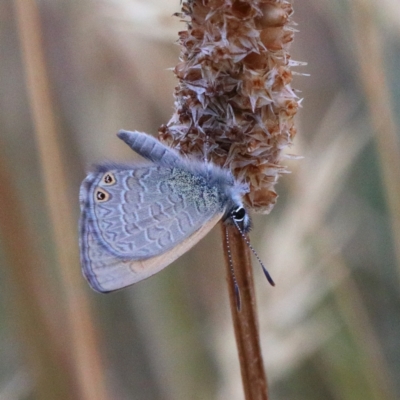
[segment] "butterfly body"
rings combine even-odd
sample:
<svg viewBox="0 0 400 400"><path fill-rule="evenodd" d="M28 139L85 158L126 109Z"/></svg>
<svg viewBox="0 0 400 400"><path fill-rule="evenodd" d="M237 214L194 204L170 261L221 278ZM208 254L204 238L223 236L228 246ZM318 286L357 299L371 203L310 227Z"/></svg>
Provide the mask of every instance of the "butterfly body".
<svg viewBox="0 0 400 400"><path fill-rule="evenodd" d="M102 292L112 291L132 284L153 275L180 256L206 235L221 218L229 220L231 211L242 207L241 198L247 187L237 183L228 171L217 167L212 164L185 158L145 133L121 131L119 135L131 148L151 162L126 165L107 163L97 166L82 183L80 194L81 212L80 235L81 262L84 275L93 289Z"/></svg>

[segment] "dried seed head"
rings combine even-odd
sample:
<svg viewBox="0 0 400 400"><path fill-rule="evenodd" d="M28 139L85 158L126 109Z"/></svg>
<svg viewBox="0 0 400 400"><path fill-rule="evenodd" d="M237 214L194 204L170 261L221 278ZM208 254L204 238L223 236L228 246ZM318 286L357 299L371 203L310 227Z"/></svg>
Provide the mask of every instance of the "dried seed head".
<svg viewBox="0 0 400 400"><path fill-rule="evenodd" d="M290 56L287 51L289 43L294 39L290 17L293 11L290 3L283 0L186 0L182 6L182 12L178 15L186 21L188 29L179 33L181 52L180 61L174 71L179 80L175 93L175 112L168 124L160 127L160 139L181 152L203 158L230 169L239 180L250 184L250 190L245 199L247 206L256 211L269 213L275 203L277 196L274 187L280 174L287 171L279 164L282 150L290 144L296 131L293 125L293 118L299 106L298 99L291 88Z"/></svg>

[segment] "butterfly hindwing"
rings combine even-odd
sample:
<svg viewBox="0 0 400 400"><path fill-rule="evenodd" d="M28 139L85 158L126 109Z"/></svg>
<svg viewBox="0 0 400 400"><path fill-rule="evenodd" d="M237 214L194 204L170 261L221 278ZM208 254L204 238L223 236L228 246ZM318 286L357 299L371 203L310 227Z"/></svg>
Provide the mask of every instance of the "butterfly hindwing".
<svg viewBox="0 0 400 400"><path fill-rule="evenodd" d="M219 205L217 201L205 203L204 197L206 190L214 190L201 187L197 187L192 181L182 184L182 180L190 178L189 174L175 168L167 168L153 164L127 169L112 169L99 172L89 190L89 211L96 237L110 252L120 257L128 259L142 259L161 254L173 247L198 229L218 211Z"/></svg>
<svg viewBox="0 0 400 400"><path fill-rule="evenodd" d="M81 187L81 257L84 273L92 287L99 291L110 291L132 284L153 274L166 266L195 244L194 239L199 240L199 231L203 237L221 217L222 213L214 188L207 188L202 181L182 169L151 164L142 164L136 167L105 165L87 177Z"/></svg>

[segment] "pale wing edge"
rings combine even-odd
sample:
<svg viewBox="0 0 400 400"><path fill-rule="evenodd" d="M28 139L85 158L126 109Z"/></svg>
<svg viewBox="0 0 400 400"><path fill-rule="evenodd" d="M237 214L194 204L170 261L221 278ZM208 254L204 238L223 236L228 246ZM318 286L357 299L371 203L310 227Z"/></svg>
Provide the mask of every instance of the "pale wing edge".
<svg viewBox="0 0 400 400"><path fill-rule="evenodd" d="M95 272L90 262L84 262L82 266L83 274L92 288L98 292L105 293L121 289L145 279L155 274L163 269L174 261L194 246L198 242L220 221L224 213L219 213L214 216L190 236L179 243L173 248L157 256L142 260L128 261L121 261L120 268L124 269L123 273L127 276L122 283L118 280L109 280L104 283L100 283L100 273ZM107 275L107 268L101 268L100 272Z"/></svg>

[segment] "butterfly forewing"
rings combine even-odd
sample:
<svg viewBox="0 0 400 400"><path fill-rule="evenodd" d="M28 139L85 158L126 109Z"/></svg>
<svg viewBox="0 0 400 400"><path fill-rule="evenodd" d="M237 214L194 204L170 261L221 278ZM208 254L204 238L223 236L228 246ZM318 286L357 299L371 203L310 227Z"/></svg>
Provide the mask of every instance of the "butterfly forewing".
<svg viewBox="0 0 400 400"><path fill-rule="evenodd" d="M222 216L222 211L215 188L210 188L185 171L152 164L133 168L119 167L102 168L96 173L90 174L81 187L81 256L84 273L92 287L99 291L110 291L129 285L156 273L185 252L210 230Z"/></svg>
<svg viewBox="0 0 400 400"><path fill-rule="evenodd" d="M190 236L186 238L172 249L160 255L142 260L123 260L115 256L106 250L98 241L95 237L90 223L89 223L82 214L83 235L81 237L81 259L84 275L93 289L100 292L108 292L120 289L133 284L154 275L174 261L187 251L206 235L221 218L223 214L217 214Z"/></svg>

